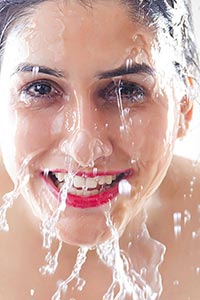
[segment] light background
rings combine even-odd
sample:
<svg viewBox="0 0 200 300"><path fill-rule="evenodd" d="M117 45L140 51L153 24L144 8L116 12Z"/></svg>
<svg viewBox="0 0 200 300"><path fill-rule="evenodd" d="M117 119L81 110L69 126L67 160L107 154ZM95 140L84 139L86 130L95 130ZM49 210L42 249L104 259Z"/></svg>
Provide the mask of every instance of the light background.
<svg viewBox="0 0 200 300"><path fill-rule="evenodd" d="M175 152L176 153L182 156L185 156L192 159L199 160L200 158L200 105L196 103L193 121L191 124L190 129L187 135L183 140L176 143ZM195 30L196 38L199 49L200 49L200 1L198 0L191 0L192 2L193 13L194 19ZM199 102L200 104L200 93L199 95ZM199 84L200 86L200 81Z"/></svg>

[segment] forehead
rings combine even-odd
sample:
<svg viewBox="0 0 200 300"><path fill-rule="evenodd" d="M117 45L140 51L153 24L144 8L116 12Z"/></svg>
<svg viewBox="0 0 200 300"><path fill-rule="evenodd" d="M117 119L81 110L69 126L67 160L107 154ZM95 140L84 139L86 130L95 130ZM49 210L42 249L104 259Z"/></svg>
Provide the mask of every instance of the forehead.
<svg viewBox="0 0 200 300"><path fill-rule="evenodd" d="M86 61L91 67L98 68L99 61L104 69L109 60L109 67L115 67L131 56L137 56L142 53L144 60L149 62L151 59L149 54L152 42L156 36L151 30L132 20L129 16L129 12L125 6L118 4L118 1L95 1L92 7L86 7L78 3L78 1L46 1L40 4L31 10L29 15L25 20L21 20L18 27L13 29L9 35L4 52L10 56L9 61L11 66L11 61L27 61L34 64L47 65L51 67L60 66L70 69L71 64L75 71L81 71L81 66L85 67ZM13 55L13 46L16 50Z"/></svg>

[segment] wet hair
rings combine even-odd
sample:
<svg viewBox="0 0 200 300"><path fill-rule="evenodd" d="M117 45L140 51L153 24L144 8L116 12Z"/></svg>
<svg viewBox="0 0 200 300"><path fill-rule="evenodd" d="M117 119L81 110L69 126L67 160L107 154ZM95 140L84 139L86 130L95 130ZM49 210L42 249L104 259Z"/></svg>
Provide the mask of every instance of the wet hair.
<svg viewBox="0 0 200 300"><path fill-rule="evenodd" d="M177 43L181 49L182 56L184 57L185 62L183 67L183 62L174 61L176 68L182 75L187 73L187 68L192 70L193 74L198 73L199 69L198 52L196 48L194 36L193 32L194 32L192 17L190 0L116 0L121 4L125 5L128 9L132 18L148 26L156 28L160 28L161 23L158 21L162 19L162 25L161 27L163 31L171 40L176 45L175 29L179 31L181 38L181 42ZM30 9L39 4L46 1L53 1L51 0L0 0L0 51L3 53L4 44L10 29L15 26L18 20L26 15L30 14ZM97 0L77 0L81 5L90 6ZM179 18L174 18L178 14Z"/></svg>

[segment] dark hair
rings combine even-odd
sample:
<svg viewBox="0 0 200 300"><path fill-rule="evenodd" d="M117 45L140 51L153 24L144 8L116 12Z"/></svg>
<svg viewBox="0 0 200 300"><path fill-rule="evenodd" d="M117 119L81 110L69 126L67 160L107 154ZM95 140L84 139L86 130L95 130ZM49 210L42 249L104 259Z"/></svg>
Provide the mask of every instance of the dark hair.
<svg viewBox="0 0 200 300"><path fill-rule="evenodd" d="M160 26L159 20L162 19L163 24L162 27L163 32L169 36L176 45L176 37L174 33L177 28L181 35L181 48L182 54L185 60L185 64L183 66L183 62L179 62L178 59L174 62L175 67L182 75L188 72L185 70L189 67L193 69L194 75L198 70L198 52L195 44L193 24L191 10L191 5L190 0L118 0L119 3L126 5L130 12L131 17L142 23L148 24L148 26L152 26L156 28ZM31 8L41 3L49 0L0 0L0 50L2 51L7 36L9 31L18 19L29 14ZM90 6L94 0L78 0L81 4ZM173 18L178 11L179 16L179 20Z"/></svg>

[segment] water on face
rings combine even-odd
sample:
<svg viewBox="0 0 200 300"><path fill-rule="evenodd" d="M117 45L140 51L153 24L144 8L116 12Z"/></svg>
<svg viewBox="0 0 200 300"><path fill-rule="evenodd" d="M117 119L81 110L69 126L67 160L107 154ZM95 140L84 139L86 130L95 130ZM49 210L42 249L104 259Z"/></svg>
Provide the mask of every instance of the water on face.
<svg viewBox="0 0 200 300"><path fill-rule="evenodd" d="M112 282L110 282L107 292L102 297L103 300L154 300L158 299L162 291L162 285L161 276L158 268L163 260L165 250L164 246L150 237L145 223L147 218L142 219L139 229L136 236L130 236L127 250L120 249L120 235L111 218L111 212L109 209L104 211L105 215L106 224L111 234L108 240L93 247L92 251L95 250L101 262L106 265L108 269L112 271ZM69 176L63 185L60 191L60 200L56 209L52 209L51 198L46 194L45 201L49 208L48 212L42 214L40 230L43 238L43 246L47 251L45 258L45 265L40 267L40 271L43 275L50 274L54 274L58 266L58 260L60 252L62 248L62 243L56 225L60 218L60 215L67 209L67 205L66 201L68 192L72 186L74 177L81 168L79 166L74 170L73 160L66 158L64 164L67 168ZM90 247L81 246L78 251L76 261L70 275L65 280L58 283L58 288L52 296L52 300L59 300L67 298L68 287L72 282L77 290L81 292L87 283L81 276L81 270L87 262L87 257L88 251L91 251ZM9 193L4 196L4 203L0 209L0 225L1 229L8 231L9 228L7 223L6 216L7 211L13 204L20 194L22 189L27 185L30 179L30 174L28 166L35 154L24 160L20 169L18 181L13 192ZM121 123L119 127L119 135L129 140L129 130L134 121L141 126L145 126L140 118L130 118L130 108L124 106L122 96L122 80L115 80L117 105ZM173 214L174 230L174 234L176 238L181 237L182 225L186 226L190 221L191 217L190 211L186 210L182 213L177 211ZM129 197L131 193L132 188L128 180L121 180L119 184L119 194ZM73 120L69 122L69 117L66 113L65 129L69 132L74 130L77 116L74 112L71 117ZM144 245L150 254L151 258L149 262L138 256L139 250L143 249ZM94 155L91 159L87 161L87 167L93 168L93 174L98 174L98 169L93 167L95 166ZM91 145L98 145L99 149L104 146L100 138L95 138ZM144 62L145 52L140 51L135 62ZM130 160L130 166L136 165L138 161L138 156L134 155ZM58 131L60 119L53 124L52 131L54 133ZM126 62L126 66L127 70L131 68L133 61L129 57ZM52 245L58 239L58 248L52 254ZM60 146L67 151L69 146L67 140ZM195 178L192 178L190 189L190 195L192 195ZM192 235L193 239L200 235L199 232L193 231ZM82 137L86 136L90 141L90 135L86 132L82 132ZM33 300L35 292L32 288L29 293ZM33 69L33 75L37 75L38 66ZM195 270L198 276L200 272L200 267L198 265ZM47 169L44 172L47 177L50 171ZM107 122L104 127L109 130L109 125ZM179 285L178 279L174 283L174 285ZM139 140L146 139L142 135ZM141 192L143 188L142 184L139 188ZM142 95L138 95L139 102Z"/></svg>
<svg viewBox="0 0 200 300"><path fill-rule="evenodd" d="M130 237L130 241L129 253L120 249L119 242L120 238L119 233L112 222L110 212L110 205L105 212L106 223L111 233L111 237L105 242L92 249L95 250L101 262L107 266L112 272L112 281L107 291L101 299L110 300L153 300L158 298L162 290L162 286L158 267L163 260L164 246L150 238L145 223L142 222L140 230L137 234L137 239L133 242ZM53 242L58 239L59 240L59 235L56 227L60 214L66 209L66 199L68 191L72 184L72 179L75 174L70 169L69 163L69 170L70 174L69 179L63 186L61 190L61 200L56 210L53 211L52 214L46 214L41 221L40 231L43 237L43 247L47 249L47 253L45 259L45 265L41 267L39 271L44 275L49 274L53 275L58 267L58 260L62 245L62 241L59 241L57 250L53 253L51 249ZM77 259L70 275L67 279L58 283L58 287L56 291L52 296L52 300L59 300L67 298L68 287L70 283L74 283L74 288L81 292L87 283L80 275L83 266L87 261L87 254L91 247L80 247L77 254ZM132 241L134 245L142 240L152 249L157 248L157 254L156 265L154 261L152 266L142 264L138 270L133 264L132 256L137 260L133 250ZM11 206L20 193L20 188L27 184L29 180L27 163L28 159L22 165L19 177L19 187L11 193L7 194L6 203L10 205L3 205L2 208L3 213L1 218L3 224L7 224L6 219L6 212ZM119 189L120 194L129 195L131 187L127 180L122 180ZM151 279L148 278L146 269L151 268ZM35 290L30 289L31 299L34 299ZM93 172L97 173L98 169L94 168ZM46 175L48 175L49 170L45 170ZM47 197L46 200L47 202L52 200ZM157 283L155 285L155 277Z"/></svg>
<svg viewBox="0 0 200 300"><path fill-rule="evenodd" d="M157 300L162 291L161 277L158 268L163 259L163 255L165 250L164 246L150 238L145 224L145 220L140 223L141 227L134 242L130 239L130 244L129 251L122 250L119 245L120 237L119 233L112 221L110 209L104 211L105 215L106 224L112 236L103 243L93 247L92 251L95 250L100 261L108 267L112 272L112 281L105 295L101 295L103 300ZM67 157L63 164L67 167L68 173L68 178L62 186L60 193L60 200L56 209L52 207L51 198L47 193L43 205L50 209L46 212L45 210L41 212L41 222L40 229L43 239L43 243L42 247L46 249L45 264L39 270L43 276L47 274L53 275L58 267L58 261L63 242L61 240L56 225L59 220L61 214L67 209L67 205L66 201L68 192L73 184L73 178L81 168L80 166L74 167L74 161ZM57 300L66 299L69 285L74 283L74 288L81 292L87 283L80 275L83 265L87 263L87 254L91 247L79 247L75 264L69 277L65 280L58 283L58 287L56 291L52 296L52 300ZM22 189L28 184L30 179L29 164L34 157L33 154L22 163L19 174L18 183L15 188L15 190L4 197L5 204L0 209L2 229L8 230L6 215L7 210L19 196ZM134 247L137 247L142 240L151 251L156 249L158 253L155 260L146 265L145 261L141 264L139 270L133 262L137 260L137 255L134 251ZM116 94L121 124L121 134L128 137L129 123L129 110L123 107L121 95L121 89L118 82ZM119 184L119 194L128 197L131 195L132 187L128 180L121 180ZM137 164L138 157L133 157L130 161L131 166ZM59 241L56 251L52 252L52 245L57 240ZM49 169L44 169L44 176L49 176ZM93 175L98 174L98 169L94 166ZM91 160L88 166L93 167L95 162ZM34 291L30 290L32 298L34 300ZM37 203L35 203L35 209L38 210ZM41 197L44 197L43 192L41 189ZM151 270L151 275L149 275L149 270ZM26 196L29 197L28 191ZM143 190L141 186L139 190Z"/></svg>

